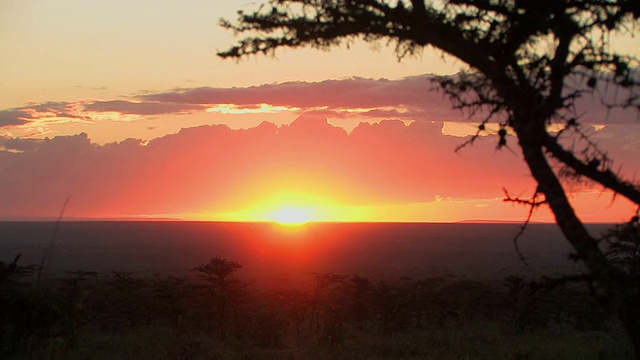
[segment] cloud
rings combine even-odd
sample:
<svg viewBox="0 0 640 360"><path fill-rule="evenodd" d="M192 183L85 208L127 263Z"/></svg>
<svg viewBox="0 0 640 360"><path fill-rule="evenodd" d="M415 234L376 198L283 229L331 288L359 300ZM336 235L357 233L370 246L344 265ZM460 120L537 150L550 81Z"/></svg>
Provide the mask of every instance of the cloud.
<svg viewBox="0 0 640 360"><path fill-rule="evenodd" d="M206 110L204 106L196 104L181 104L161 102L147 102L118 100L112 100L108 101L94 101L83 106L84 110L90 112L115 112L123 114L142 115L157 115L164 114L187 113L199 110L201 111Z"/></svg>
<svg viewBox="0 0 640 360"><path fill-rule="evenodd" d="M447 98L439 91L432 75L425 74L396 80L356 78L337 80L328 80L314 83L300 82L288 82L241 88L214 88L206 87L187 89L177 89L173 91L139 96L141 100L162 103L211 106L218 104L233 104L237 106L250 106L256 104L264 104L289 108L298 108L304 110L324 111L337 117L355 116L377 118L391 118L414 121L426 120L447 121L468 121L468 115L453 109ZM632 109L622 109L608 110L604 103L613 103L611 98L616 91L604 89L593 95L585 95L577 101L575 112L581 115L581 120L586 123L637 123L637 113Z"/></svg>
<svg viewBox="0 0 640 360"><path fill-rule="evenodd" d="M45 120L51 122L89 122L93 119L83 113L82 104L74 102L49 102L41 104L30 104L27 106L4 110L0 110L0 127L6 127L18 125L27 125L41 120Z"/></svg>
<svg viewBox="0 0 640 360"><path fill-rule="evenodd" d="M289 125L277 126L267 122L250 129L234 130L225 125L192 127L146 142L130 139L101 146L94 144L85 133L40 140L0 138L0 183L0 216L55 216L67 197L72 196L66 215L90 217L134 216L148 214L220 213L240 211L263 199L283 193L306 194L356 207L381 206L391 209L403 204L427 203L449 198L463 200L494 199L501 196L503 186L515 195L529 196L535 187L513 139L508 139L514 151L496 151L497 139L493 136L480 139L472 146L455 153L454 149L466 139L442 134L442 122L417 121L407 125L403 121L385 120L375 124L362 123L349 133L330 124L323 115L309 114L300 117ZM637 130L609 125L595 133L602 145L616 146L615 139L625 135L635 148ZM632 177L640 171L636 152L616 150L616 164L622 164L624 172ZM465 215L453 213L436 215L438 219ZM485 218L491 218L494 207L487 207Z"/></svg>
<svg viewBox="0 0 640 360"><path fill-rule="evenodd" d="M28 118L26 113L18 109L10 109L8 110L4 110L0 111L0 128L5 127L25 124L28 122L27 118Z"/></svg>
<svg viewBox="0 0 640 360"><path fill-rule="evenodd" d="M517 192L533 187L519 158L508 152L494 152L495 142L485 140L463 155L452 152L461 139L442 135L440 123L417 122L408 126L398 121L384 121L372 125L363 123L348 134L344 129L330 125L324 117L306 114L289 125L277 127L269 122L247 130L233 130L223 125L191 128L144 143L134 139L99 146L91 142L86 134L34 141L4 139L2 145L18 152L0 151L0 199L0 214L16 216L53 216L69 195L72 199L67 212L69 216L120 216L159 213L174 213L238 211L266 196L284 192L310 193L348 205L361 206L434 201L437 196L458 198L495 197L503 185Z"/></svg>
<svg viewBox="0 0 640 360"><path fill-rule="evenodd" d="M13 152L18 152L33 151L40 147L42 142L46 140L36 139L27 139L4 137L0 136L0 150L8 151Z"/></svg>
<svg viewBox="0 0 640 360"><path fill-rule="evenodd" d="M356 118L377 121L384 119L399 119L405 121L468 121L467 115L453 110L447 98L435 89L432 75L419 75L396 80L356 78L315 82L287 82L248 87L220 88L207 87L191 88L181 88L170 91L129 96L124 99L86 99L73 102L54 102L42 104L32 104L22 107L0 111L0 127L18 126L39 121L67 122L78 121L96 121L115 116L150 116L174 114L192 114L205 111L238 114L293 111L301 114L309 112L322 113L336 119ZM586 95L577 102L576 114L581 114L582 122L599 124L637 123L637 113L633 109L608 111L601 101L597 101L596 96ZM613 90L602 94L610 97Z"/></svg>
<svg viewBox="0 0 640 360"><path fill-rule="evenodd" d="M443 120L443 118L458 118L461 114L451 111L450 105L443 101L443 95L432 91L435 85L430 75L423 75L396 80L354 78L339 80L328 80L314 83L298 82L289 82L242 88L212 88L206 87L190 89L179 89L175 91L141 96L142 100L165 103L213 105L218 104L233 104L239 106L246 106L261 103L288 108L298 108L304 110L327 110L345 117L349 114L376 117L392 114L396 118L411 120L430 117L429 120ZM365 111L353 111L363 109Z"/></svg>

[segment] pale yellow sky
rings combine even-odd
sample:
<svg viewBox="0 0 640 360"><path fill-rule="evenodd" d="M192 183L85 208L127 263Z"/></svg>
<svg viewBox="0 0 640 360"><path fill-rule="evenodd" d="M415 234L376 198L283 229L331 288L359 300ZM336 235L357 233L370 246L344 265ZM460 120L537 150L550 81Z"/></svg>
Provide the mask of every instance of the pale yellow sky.
<svg viewBox="0 0 640 360"><path fill-rule="evenodd" d="M214 54L234 43L233 34L220 28L217 24L219 17L235 19L236 10L252 8L256 5L244 0L211 1L207 0L178 1L122 0L0 0L0 93L0 109L18 107L30 102L70 101L85 98L115 98L147 91L160 91L181 87L209 86L214 87L239 87L286 81L317 81L354 76L377 78L382 77L393 79L430 72L449 73L457 71L461 66L454 61L442 62L439 55L427 51L422 56L398 62L391 49L381 44L379 54L372 52L369 45L357 44L349 50L337 49L327 53L308 49L280 51L275 59L265 57L248 59L239 63L218 59Z"/></svg>

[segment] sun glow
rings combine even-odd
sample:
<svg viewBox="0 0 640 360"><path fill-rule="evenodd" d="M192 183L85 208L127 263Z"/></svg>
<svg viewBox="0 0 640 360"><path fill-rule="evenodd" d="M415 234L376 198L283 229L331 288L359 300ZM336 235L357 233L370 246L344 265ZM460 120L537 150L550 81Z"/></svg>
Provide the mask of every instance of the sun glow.
<svg viewBox="0 0 640 360"><path fill-rule="evenodd" d="M233 104L218 104L214 106L210 107L205 110L208 112L213 112L225 114L262 114L266 113L287 112L294 112L302 110L297 107L276 106L264 103L260 104L252 105L247 105L241 106Z"/></svg>
<svg viewBox="0 0 640 360"><path fill-rule="evenodd" d="M332 207L327 200L319 196L307 193L299 192L293 192L289 193L280 193L266 199L262 203L257 206L258 213L256 217L261 220L278 223L284 225L301 225L310 222L323 221L335 214L331 210Z"/></svg>
<svg viewBox="0 0 640 360"><path fill-rule="evenodd" d="M320 195L302 192L284 192L273 194L249 205L242 210L233 213L217 214L212 214L216 220L231 221L253 221L272 222L284 225L302 225L311 222L342 221L354 220L352 214L347 214L343 205L331 201Z"/></svg>
<svg viewBox="0 0 640 360"><path fill-rule="evenodd" d="M267 214L266 219L284 225L296 226L297 225L302 225L311 221L318 220L314 215L313 209L309 207L297 206L284 206L279 209L275 210L273 213Z"/></svg>

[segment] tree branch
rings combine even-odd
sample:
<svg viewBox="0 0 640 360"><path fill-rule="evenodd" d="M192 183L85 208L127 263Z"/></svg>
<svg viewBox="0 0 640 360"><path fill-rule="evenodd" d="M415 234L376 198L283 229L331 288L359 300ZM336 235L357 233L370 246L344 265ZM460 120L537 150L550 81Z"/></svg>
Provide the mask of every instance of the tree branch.
<svg viewBox="0 0 640 360"><path fill-rule="evenodd" d="M621 179L613 172L609 168L602 171L598 170L597 166L586 164L577 158L574 153L565 149L558 143L556 138L547 134L544 140L544 147L552 156L560 161L564 164L572 169L578 174L586 177L625 197L636 204L640 205L640 190L638 186Z"/></svg>

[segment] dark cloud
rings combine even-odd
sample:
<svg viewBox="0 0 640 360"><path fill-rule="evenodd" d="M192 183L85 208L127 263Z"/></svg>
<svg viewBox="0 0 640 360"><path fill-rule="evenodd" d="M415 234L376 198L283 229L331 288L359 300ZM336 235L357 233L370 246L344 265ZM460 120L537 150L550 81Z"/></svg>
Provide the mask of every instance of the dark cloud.
<svg viewBox="0 0 640 360"><path fill-rule="evenodd" d="M448 102L442 106L443 97L440 93L429 91L435 87L431 76L424 75L397 80L355 78L340 80L329 80L315 83L297 82L290 82L243 88L207 88L184 89L164 93L144 95L139 98L144 100L164 103L213 105L220 104L234 104L240 106L248 106L264 103L275 106L306 109L321 108L335 110L359 108L364 109L386 109L401 114L399 109L427 111L439 120L445 112L447 117L452 117Z"/></svg>
<svg viewBox="0 0 640 360"><path fill-rule="evenodd" d="M454 111L447 98L439 91L432 75L419 75L396 80L354 78L339 80L328 80L314 83L298 82L289 82L242 88L208 88L180 89L170 92L143 95L141 99L154 102L191 105L199 105L233 104L244 107L262 103L306 110L319 108L337 117L359 116L377 118L394 118L408 120L468 121L468 116L459 111ZM575 110L582 122L599 124L638 123L638 112L635 108L621 109L610 109L604 104L614 104L624 97L625 89L619 90L604 85L593 94L586 94L577 101ZM365 109L361 112L349 113L349 109Z"/></svg>
<svg viewBox="0 0 640 360"><path fill-rule="evenodd" d="M261 104L298 110L302 113L312 111L338 118L347 118L351 117L381 119L399 119L407 121L468 121L467 116L459 111L454 111L446 97L435 89L432 75L420 75L397 80L354 78L316 82L289 82L241 88L218 88L206 87L181 89L160 93L149 93L130 97L125 100L85 100L76 102L36 104L0 111L0 127L16 125L42 118L53 117L90 121L97 113L108 112L137 115L155 115L191 113L221 106L232 106L234 110L258 110ZM633 109L609 111L603 102L612 103L620 93L613 90L599 89L595 95L585 95L577 101L576 112L584 123L638 123L638 113Z"/></svg>
<svg viewBox="0 0 640 360"><path fill-rule="evenodd" d="M28 115L22 111L18 109L10 109L8 110L0 110L0 127L4 127L11 126L20 125L24 124L28 122Z"/></svg>
<svg viewBox="0 0 640 360"><path fill-rule="evenodd" d="M90 117L83 113L81 108L78 103L68 102L50 102L41 104L31 104L27 106L5 110L0 110L0 127L4 127L25 124L35 120L49 118L64 118L77 121L91 121Z"/></svg>
<svg viewBox="0 0 640 360"><path fill-rule="evenodd" d="M112 100L110 101L96 101L85 105L83 110L95 112L116 112L124 114L143 115L153 115L168 114L192 112L193 111L206 109L202 105L194 104L181 104L162 102L148 102L117 100Z"/></svg>
<svg viewBox="0 0 640 360"><path fill-rule="evenodd" d="M329 80L315 83L297 82L290 82L242 88L214 88L206 87L186 89L178 89L169 92L134 96L127 100L84 100L80 102L35 104L0 112L1 126L18 125L32 120L54 116L75 119L91 119L93 113L106 112L115 112L123 114L150 115L189 113L220 105L233 105L238 110L259 108L260 104L290 108L298 108L303 112L320 110L340 118L355 116L378 118L389 117L407 120L450 120L460 118L460 113L452 112L448 102L444 101L441 94L431 91L434 87L431 76L423 75L396 80L355 78L340 80ZM351 114L349 109L365 109Z"/></svg>
<svg viewBox="0 0 640 360"><path fill-rule="evenodd" d="M0 149L7 151L15 152L19 152L32 151L40 147L45 140L37 139L28 139L14 138L0 137Z"/></svg>

